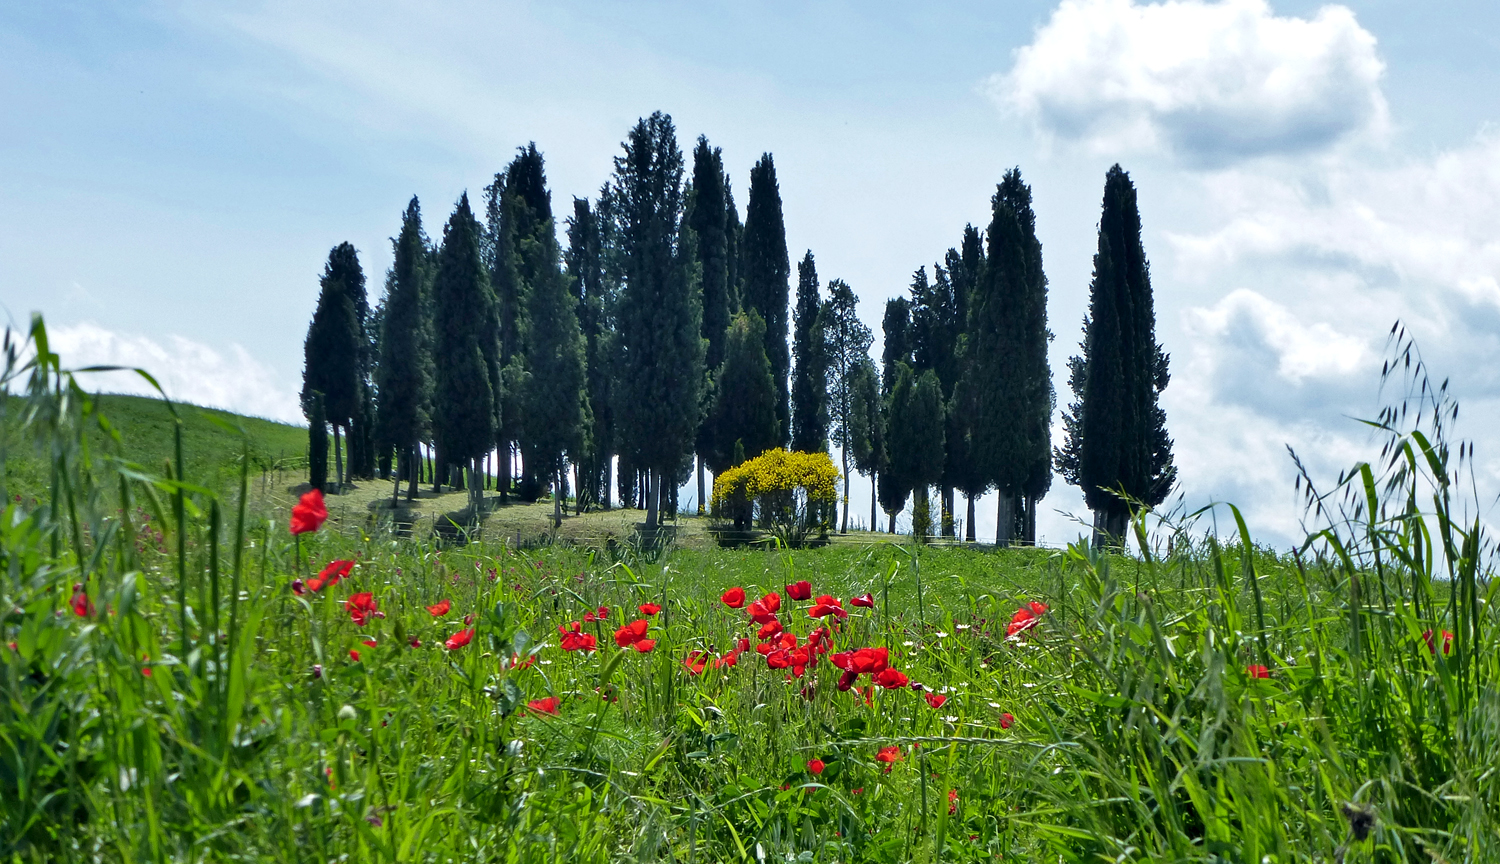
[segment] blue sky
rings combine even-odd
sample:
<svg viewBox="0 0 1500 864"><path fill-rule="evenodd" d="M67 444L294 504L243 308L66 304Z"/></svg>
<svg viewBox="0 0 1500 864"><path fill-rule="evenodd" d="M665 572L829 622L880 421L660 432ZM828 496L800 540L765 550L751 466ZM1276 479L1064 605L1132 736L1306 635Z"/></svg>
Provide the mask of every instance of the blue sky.
<svg viewBox="0 0 1500 864"><path fill-rule="evenodd" d="M989 196L1004 169L1017 164L1034 188L1050 289L1055 370L1075 348L1086 297L1104 171L1119 160L1139 187L1162 341L1173 358L1173 384L1164 395L1187 502L1240 501L1258 533L1284 543L1299 536L1288 443L1329 476L1374 448L1348 417L1374 415L1385 334L1396 317L1410 323L1436 372L1454 377L1487 495L1500 489L1500 460L1485 455L1500 388L1500 8L1491 3L1133 3L1122 0L988 4L452 3L7 4L0 12L0 302L17 322L39 309L75 362L132 362L161 373L176 395L265 415L294 418L303 336L328 248L352 240L378 293L402 206L417 193L433 233L462 190L477 191L528 140L544 151L556 209L600 187L629 125L657 108L672 113L685 147L701 132L723 150L742 209L750 164L765 150L776 156L793 256L812 248L823 279L842 277L859 292L866 321L959 237L965 222L986 225ZM1077 531L1057 510L1082 513L1080 496L1058 481L1044 505L1043 536L1060 543Z"/></svg>

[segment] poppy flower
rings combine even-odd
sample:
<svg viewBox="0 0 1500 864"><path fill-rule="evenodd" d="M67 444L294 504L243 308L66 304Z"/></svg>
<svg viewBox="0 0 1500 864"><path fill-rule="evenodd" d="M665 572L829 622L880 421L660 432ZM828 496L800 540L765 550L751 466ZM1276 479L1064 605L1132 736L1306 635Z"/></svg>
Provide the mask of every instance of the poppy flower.
<svg viewBox="0 0 1500 864"><path fill-rule="evenodd" d="M467 646L471 642L474 632L472 629L465 629L455 633L446 640L444 644L446 649L451 651Z"/></svg>
<svg viewBox="0 0 1500 864"><path fill-rule="evenodd" d="M639 639L630 646L639 653L649 653L654 649L656 642L654 639Z"/></svg>
<svg viewBox="0 0 1500 864"><path fill-rule="evenodd" d="M643 618L622 626L615 632L614 637L618 647L624 648L632 645L645 637L648 627L648 621Z"/></svg>
<svg viewBox="0 0 1500 864"><path fill-rule="evenodd" d="M559 697L550 696L536 700L532 700L527 703L527 708L533 712L537 713L553 715L557 715L560 702Z"/></svg>
<svg viewBox="0 0 1500 864"><path fill-rule="evenodd" d="M451 609L451 600L445 599L437 603L425 607L430 614L435 617L444 617Z"/></svg>
<svg viewBox="0 0 1500 864"><path fill-rule="evenodd" d="M73 613L79 617L91 617L96 609L85 591L82 583L75 583L70 603Z"/></svg>
<svg viewBox="0 0 1500 864"><path fill-rule="evenodd" d="M748 638L744 638L742 637L736 641L735 653L742 653L750 650L750 642Z"/></svg>
<svg viewBox="0 0 1500 864"><path fill-rule="evenodd" d="M757 638L764 640L782 632L783 628L780 622L774 618L762 625L757 632Z"/></svg>
<svg viewBox="0 0 1500 864"><path fill-rule="evenodd" d="M1249 677L1257 679L1267 679L1271 677L1270 671L1265 665L1253 664L1246 667L1246 672Z"/></svg>
<svg viewBox="0 0 1500 864"><path fill-rule="evenodd" d="M889 773L892 766L903 759L898 746L888 746L880 749L876 755L875 760L886 765L885 772Z"/></svg>
<svg viewBox="0 0 1500 864"><path fill-rule="evenodd" d="M774 643L766 642L757 645L755 649L756 652L764 656L768 655L777 649Z"/></svg>
<svg viewBox="0 0 1500 864"><path fill-rule="evenodd" d="M152 677L153 673L150 666L143 666L140 671L144 677ZM148 654L142 654L142 663L149 663L150 658ZM14 644L15 643L11 643L13 648Z"/></svg>
<svg viewBox="0 0 1500 864"><path fill-rule="evenodd" d="M894 668L886 668L873 676L874 683L886 689L897 689L907 686L909 682L909 677Z"/></svg>
<svg viewBox="0 0 1500 864"><path fill-rule="evenodd" d="M1451 655L1452 651L1453 633L1442 629L1441 634L1443 655ZM1423 631L1422 638L1429 648L1429 652L1435 655L1437 650L1435 644L1433 636L1433 630Z"/></svg>
<svg viewBox="0 0 1500 864"><path fill-rule="evenodd" d="M758 601L769 613L775 613L779 611L781 604L781 595L775 592L770 592Z"/></svg>
<svg viewBox="0 0 1500 864"><path fill-rule="evenodd" d="M949 806L948 815L956 815L957 807L957 803L959 796L956 789L951 789L948 793Z"/></svg>
<svg viewBox="0 0 1500 864"><path fill-rule="evenodd" d="M734 587L725 591L721 596L721 600L727 607L738 609L744 606L746 596L743 587Z"/></svg>
<svg viewBox="0 0 1500 864"><path fill-rule="evenodd" d="M747 611L751 619L757 623L764 624L776 619L775 611L766 606L763 600L752 601Z"/></svg>
<svg viewBox="0 0 1500 864"><path fill-rule="evenodd" d="M597 620L605 620L608 618L609 610L607 606L602 606L598 608L596 615Z"/></svg>
<svg viewBox="0 0 1500 864"><path fill-rule="evenodd" d="M810 582L804 580L784 586L788 597L793 600L800 601L810 600L812 588Z"/></svg>
<svg viewBox="0 0 1500 864"><path fill-rule="evenodd" d="M823 618L831 614L842 618L847 616L847 612L843 609L841 601L828 595L822 595L817 600L814 606L810 608L808 613L811 618Z"/></svg>
<svg viewBox="0 0 1500 864"><path fill-rule="evenodd" d="M1014 614L1011 621L1007 627L1007 638L1012 638L1034 627L1040 623L1041 616L1047 612L1049 607L1039 602L1033 601L1022 607Z"/></svg>
<svg viewBox="0 0 1500 864"><path fill-rule="evenodd" d="M348 653L350 659L354 662L360 662L360 656L359 651L351 649Z"/></svg>
<svg viewBox="0 0 1500 864"><path fill-rule="evenodd" d="M851 606L865 608L874 608L875 602L872 594L867 593L863 595L851 598L849 602Z"/></svg>
<svg viewBox="0 0 1500 864"><path fill-rule="evenodd" d="M596 619L597 621L595 613L591 611L588 611L583 614L582 621L585 623L594 622Z"/></svg>
<svg viewBox="0 0 1500 864"><path fill-rule="evenodd" d="M596 650L597 642L595 635L582 632L580 623L575 621L567 625L560 625L557 629L561 636L560 645L564 651L581 651L590 652Z"/></svg>
<svg viewBox="0 0 1500 864"><path fill-rule="evenodd" d="M377 641L372 639L365 639L367 640L362 640L362 644L368 647L373 648L379 647Z"/></svg>
<svg viewBox="0 0 1500 864"><path fill-rule="evenodd" d="M662 607L658 604L652 603L645 603L638 607L641 614L649 616L653 616L660 612Z"/></svg>
<svg viewBox="0 0 1500 864"><path fill-rule="evenodd" d="M418 638L412 637L409 642L410 647L414 649L419 649L422 643Z"/></svg>
<svg viewBox="0 0 1500 864"><path fill-rule="evenodd" d="M350 560L335 560L328 563L317 576L307 581L306 586L311 591L320 591L324 588L334 586L342 579L349 575L355 562Z"/></svg>
<svg viewBox="0 0 1500 864"><path fill-rule="evenodd" d="M820 775L826 767L824 762L819 759L812 759L807 764L807 770L814 775Z"/></svg>
<svg viewBox="0 0 1500 864"><path fill-rule="evenodd" d="M737 649L730 652L712 661L711 668L733 667L737 666L738 658L742 652Z"/></svg>
<svg viewBox="0 0 1500 864"><path fill-rule="evenodd" d="M940 708L947 702L947 696L945 695L932 692L927 692L923 696L931 708L936 709Z"/></svg>
<svg viewBox="0 0 1500 864"><path fill-rule="evenodd" d="M1005 712L1000 715L1000 725L1002 729L1009 729L1014 725L1015 719L1011 713Z"/></svg>
<svg viewBox="0 0 1500 864"><path fill-rule="evenodd" d="M346 603L346 608L351 618L357 626L364 626L377 611L378 603L371 592L360 592L351 596Z"/></svg>
<svg viewBox="0 0 1500 864"><path fill-rule="evenodd" d="M472 613L464 615L463 623L466 627L472 624L473 620L473 614Z"/></svg>
<svg viewBox="0 0 1500 864"><path fill-rule="evenodd" d="M690 675L696 676L701 674L707 666L709 659L709 655L704 652L698 651L692 651L683 662L684 668L688 671Z"/></svg>
<svg viewBox="0 0 1500 864"><path fill-rule="evenodd" d="M295 535L317 531L328 517L328 513L322 492L315 488L303 494L292 509L290 521L290 532Z"/></svg>
<svg viewBox="0 0 1500 864"><path fill-rule="evenodd" d="M837 683L837 689L843 692L847 692L857 680L858 673L846 670L841 675Z"/></svg>
<svg viewBox="0 0 1500 864"><path fill-rule="evenodd" d="M295 579L290 583L290 587L295 596L303 596L306 592L305 583L300 579Z"/></svg>

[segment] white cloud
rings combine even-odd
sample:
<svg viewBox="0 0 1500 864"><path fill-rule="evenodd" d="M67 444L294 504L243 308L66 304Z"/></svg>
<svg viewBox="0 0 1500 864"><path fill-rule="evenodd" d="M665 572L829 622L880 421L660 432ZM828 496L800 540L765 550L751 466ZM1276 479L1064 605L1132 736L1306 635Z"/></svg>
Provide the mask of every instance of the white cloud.
<svg viewBox="0 0 1500 864"><path fill-rule="evenodd" d="M1284 385L1299 386L1308 378L1337 378L1369 370L1373 357L1364 340L1338 331L1325 322L1305 323L1287 308L1249 289L1237 289L1209 308L1197 308L1188 311L1190 331L1196 330L1205 343L1228 344L1249 343L1266 348L1275 359L1275 374Z"/></svg>
<svg viewBox="0 0 1500 864"><path fill-rule="evenodd" d="M1376 51L1376 40L1344 6L1324 6L1313 18L1277 17L1264 0L1228 0L1216 4L1192 0L1138 6L1131 0L1064 0L1031 43L1017 51L1013 68L989 79L990 94L1004 107L1031 121L1045 138L1080 144L1093 153L1165 150L1200 164L1223 164L1252 156L1315 151L1351 136L1384 131L1388 109L1378 83L1385 67Z"/></svg>
<svg viewBox="0 0 1500 864"><path fill-rule="evenodd" d="M173 334L163 343L143 336L121 333L88 322L74 325L49 328L48 334L52 350L59 355L66 369L108 365L142 368L154 377L169 397L178 401L293 423L304 423L295 390L289 389L271 368L253 358L242 346L233 343L217 348ZM157 395L148 382L131 371L80 374L80 383L88 389L97 391Z"/></svg>

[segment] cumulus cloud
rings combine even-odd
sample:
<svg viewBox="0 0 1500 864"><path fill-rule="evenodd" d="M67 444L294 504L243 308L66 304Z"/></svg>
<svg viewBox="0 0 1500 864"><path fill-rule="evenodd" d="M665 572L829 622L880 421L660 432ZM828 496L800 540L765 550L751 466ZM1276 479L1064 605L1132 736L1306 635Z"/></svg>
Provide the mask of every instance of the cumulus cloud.
<svg viewBox="0 0 1500 864"><path fill-rule="evenodd" d="M1002 107L1032 122L1042 136L1104 154L1163 150L1197 163L1217 165L1259 155L1313 152L1345 139L1383 131L1388 121L1387 106L1378 85L1385 66L1376 52L1376 40L1344 6L1325 6L1311 19L1275 16L1264 0L1228 0L1216 4L1194 0L1138 5L1132 0L1064 0L1030 43L1017 51L1013 68L989 79L990 94Z"/></svg>
<svg viewBox="0 0 1500 864"><path fill-rule="evenodd" d="M273 369L254 359L241 345L233 344L217 348L173 334L164 343L147 337L112 331L91 322L74 325L48 328L51 346L68 369L110 365L145 369L173 400L293 423L303 422L296 392L288 388ZM133 372L107 372L79 376L84 387L97 391L157 395L149 383Z"/></svg>

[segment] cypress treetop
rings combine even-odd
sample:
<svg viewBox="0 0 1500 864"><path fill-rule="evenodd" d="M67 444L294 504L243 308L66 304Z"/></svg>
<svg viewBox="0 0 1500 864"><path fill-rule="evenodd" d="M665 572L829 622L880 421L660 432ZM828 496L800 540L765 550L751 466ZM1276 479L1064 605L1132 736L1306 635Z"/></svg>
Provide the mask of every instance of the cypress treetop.
<svg viewBox="0 0 1500 864"><path fill-rule="evenodd" d="M464 193L445 227L434 280L434 332L435 368L434 424L439 450L450 464L460 465L479 458L491 449L495 440L494 393L482 343L493 334L488 324L494 314L493 300L480 253L480 229Z"/></svg>
<svg viewBox="0 0 1500 864"><path fill-rule="evenodd" d="M415 447L430 434L432 385L431 323L428 319L431 275L429 241L422 226L419 201L414 195L404 213L400 234L393 241L393 264L387 275L386 294L381 321L380 360L377 367L379 396L378 419L381 439L397 450L400 465L409 466L415 460ZM410 475L414 494L416 473L413 466Z"/></svg>
<svg viewBox="0 0 1500 864"><path fill-rule="evenodd" d="M821 452L827 450L829 417L826 375L827 362L825 339L825 323L822 317L818 277L813 256L809 249L798 266L797 301L794 314L793 356L795 365L791 394L792 406L792 451Z"/></svg>
<svg viewBox="0 0 1500 864"><path fill-rule="evenodd" d="M784 444L790 437L790 414L788 380L790 369L788 338L788 321L790 263L787 247L781 200L772 155L766 152L751 170L750 189L742 245L742 307L756 310L766 323L766 350L777 385L779 433Z"/></svg>

